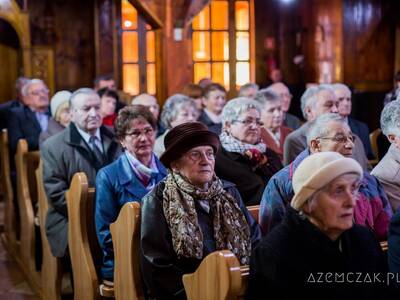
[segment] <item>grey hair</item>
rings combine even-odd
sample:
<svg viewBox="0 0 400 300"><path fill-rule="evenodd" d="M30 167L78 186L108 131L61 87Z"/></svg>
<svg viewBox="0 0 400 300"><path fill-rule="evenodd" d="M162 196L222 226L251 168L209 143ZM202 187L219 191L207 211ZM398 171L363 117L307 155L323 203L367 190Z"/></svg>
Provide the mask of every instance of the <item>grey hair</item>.
<svg viewBox="0 0 400 300"><path fill-rule="evenodd" d="M167 99L163 107L163 109L161 115L160 120L162 124L166 129L171 129L172 127L170 123L174 121L178 114L181 109L185 106L190 106L194 111L198 111L197 110L196 104L193 99L185 95L181 94L178 93L171 96Z"/></svg>
<svg viewBox="0 0 400 300"><path fill-rule="evenodd" d="M303 115L306 120L308 120L307 111L306 113L306 108L310 106L314 106L316 102L317 98L316 95L322 91L326 90L330 91L334 93L334 91L331 84L322 84L317 86L312 86L306 89L301 98L301 108Z"/></svg>
<svg viewBox="0 0 400 300"><path fill-rule="evenodd" d="M21 94L24 96L28 96L30 87L34 84L38 84L40 83L44 85L45 85L44 81L40 79L35 78L27 81L23 86L21 90Z"/></svg>
<svg viewBox="0 0 400 300"><path fill-rule="evenodd" d="M247 111L251 109L256 109L261 115L261 110L259 104L255 100L245 97L239 97L231 100L226 104L222 111L221 116L223 126L223 128L227 122L231 123L237 120L242 113Z"/></svg>
<svg viewBox="0 0 400 300"><path fill-rule="evenodd" d="M18 77L15 83L15 86L16 90L21 91L22 94L22 87L27 84L30 80L28 77L21 76L19 77Z"/></svg>
<svg viewBox="0 0 400 300"><path fill-rule="evenodd" d="M92 95L93 94L99 97L95 90L91 88L81 88L73 92L69 99L69 103L70 109L73 109L74 107L74 99L78 96L82 94L88 95Z"/></svg>
<svg viewBox="0 0 400 300"><path fill-rule="evenodd" d="M238 96L241 97L245 97L245 95L246 91L252 88L256 90L257 91L259 90L259 86L257 84L253 83L247 83L245 84L240 87Z"/></svg>
<svg viewBox="0 0 400 300"><path fill-rule="evenodd" d="M263 106L264 105L268 102L277 101L281 101L281 99L279 95L271 88L265 88L258 91L254 99L256 101L261 105Z"/></svg>
<svg viewBox="0 0 400 300"><path fill-rule="evenodd" d="M351 95L351 91L350 88L346 85L342 83L334 83L336 84L332 84L332 87L334 91L337 89L343 89L350 93Z"/></svg>
<svg viewBox="0 0 400 300"><path fill-rule="evenodd" d="M136 102L140 100L144 97L150 97L155 99L157 103L157 99L153 96L149 94L145 93L141 93L143 94L140 94L133 98L131 102L132 105L135 105L135 101Z"/></svg>
<svg viewBox="0 0 400 300"><path fill-rule="evenodd" d="M327 129L327 124L330 122L335 122L343 124L346 124L345 119L337 113L327 113L320 116L311 122L310 126L307 132L307 145L310 146L312 140L315 140L316 138L325 136L329 134L328 130Z"/></svg>
<svg viewBox="0 0 400 300"><path fill-rule="evenodd" d="M384 135L388 136L389 134L393 134L397 136L400 136L400 100L395 100L397 101L392 101L387 104L382 111L380 119L381 128Z"/></svg>

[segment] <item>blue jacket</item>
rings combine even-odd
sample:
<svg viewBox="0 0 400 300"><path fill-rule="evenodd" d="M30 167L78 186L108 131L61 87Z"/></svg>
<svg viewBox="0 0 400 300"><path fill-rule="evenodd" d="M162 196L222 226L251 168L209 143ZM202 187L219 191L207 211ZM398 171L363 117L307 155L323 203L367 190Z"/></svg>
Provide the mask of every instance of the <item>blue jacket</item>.
<svg viewBox="0 0 400 300"><path fill-rule="evenodd" d="M398 210L393 216L390 223L390 227L388 237L388 253L389 271L395 273L400 273L400 210ZM397 283L397 286L400 287L400 283Z"/></svg>
<svg viewBox="0 0 400 300"><path fill-rule="evenodd" d="M113 247L110 230L110 224L116 221L120 210L125 203L135 201L141 202L142 199L148 192L143 185L133 170L128 160L127 156L123 154L113 163L99 170L96 179L96 199L95 218L96 230L100 246L103 253L103 260L101 272L104 279L113 279L114 262ZM162 180L167 174L166 169L156 157L156 167L160 170L154 177L156 184Z"/></svg>
<svg viewBox="0 0 400 300"><path fill-rule="evenodd" d="M294 195L292 184L292 179L294 172L303 159L310 155L309 149L306 149L298 155L294 161L274 175L270 180L264 191L260 205L259 216L260 224L264 234L270 232L273 227L281 222L286 212L286 208ZM373 230L376 236L380 240L386 240L389 221L392 214L388 199L382 187L375 177L366 172L364 172L360 188L360 195L355 208L354 215L355 223L361 225L365 226Z"/></svg>
<svg viewBox="0 0 400 300"><path fill-rule="evenodd" d="M352 132L358 136L361 140L364 146L365 151L368 158L369 159L375 159L370 142L369 135L369 130L367 124L363 122L357 120L350 117L348 117L348 121L349 127L350 127Z"/></svg>

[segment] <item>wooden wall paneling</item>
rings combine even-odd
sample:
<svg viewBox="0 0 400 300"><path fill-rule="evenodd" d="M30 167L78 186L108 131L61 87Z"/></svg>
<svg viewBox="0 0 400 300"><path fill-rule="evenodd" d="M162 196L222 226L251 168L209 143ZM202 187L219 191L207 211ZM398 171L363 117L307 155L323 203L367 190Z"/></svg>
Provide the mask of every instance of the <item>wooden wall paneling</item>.
<svg viewBox="0 0 400 300"><path fill-rule="evenodd" d="M29 26L29 14L21 10L19 6L15 1L11 0L4 0L0 2L0 18L8 22L15 30L18 35L22 51L23 71L23 75L27 76L31 76L31 42Z"/></svg>
<svg viewBox="0 0 400 300"><path fill-rule="evenodd" d="M50 91L50 95L53 95L55 92L55 78L54 57L54 53L52 47L42 46L32 46L32 78L39 78L43 80L46 84Z"/></svg>
<svg viewBox="0 0 400 300"><path fill-rule="evenodd" d="M109 0L95 0L94 7L94 22L95 38L96 76L103 74L114 74L114 60L113 62L114 54L114 42L115 20L114 11L113 9L115 1Z"/></svg>
<svg viewBox="0 0 400 300"><path fill-rule="evenodd" d="M399 71L400 71L400 22L399 22L396 27L396 33L395 55L395 59L394 74Z"/></svg>

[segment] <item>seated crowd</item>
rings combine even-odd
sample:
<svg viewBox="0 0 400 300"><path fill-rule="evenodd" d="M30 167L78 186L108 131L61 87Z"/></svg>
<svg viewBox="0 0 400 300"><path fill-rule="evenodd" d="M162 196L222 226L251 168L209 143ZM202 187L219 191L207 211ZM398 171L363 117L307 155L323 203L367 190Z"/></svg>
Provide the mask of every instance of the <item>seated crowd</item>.
<svg viewBox="0 0 400 300"><path fill-rule="evenodd" d="M323 84L308 87L301 98L301 108L305 122L288 112L292 97L287 86L279 81L262 90L252 82L241 87L238 98L227 100L227 93L223 85L204 80L201 85L189 84L181 92L168 97L161 109L154 95L142 94L131 99L117 89L112 76L101 76L95 80L94 88L81 88L73 92L59 91L49 100L49 91L43 80L22 78L17 81L18 99L0 106L1 126L8 129L10 157L14 157L19 139L26 139L30 151L39 150L43 165L43 182L49 205L45 225L46 233L52 254L68 263L68 214L65 194L75 173L85 172L90 187L95 187L95 223L98 241L102 251L101 278L111 286L114 279L114 256L110 225L116 221L124 203L135 201L141 204L140 264L146 297L150 299L186 299L182 275L195 272L205 256L217 250L230 250L242 265L250 265L247 299L262 299L266 291L287 300L295 289L298 295L311 298L326 297L324 288L333 288L329 299L347 298L375 299L387 292L382 283L355 285L324 282L321 286L310 284L310 277L320 272L400 272L400 164L400 97L386 105L381 114L381 128L391 145L387 153L372 171L368 159L374 159L367 125L350 117L352 105L350 88L343 84ZM259 205L258 221L250 214L247 207ZM388 263L379 244L388 240Z"/></svg>

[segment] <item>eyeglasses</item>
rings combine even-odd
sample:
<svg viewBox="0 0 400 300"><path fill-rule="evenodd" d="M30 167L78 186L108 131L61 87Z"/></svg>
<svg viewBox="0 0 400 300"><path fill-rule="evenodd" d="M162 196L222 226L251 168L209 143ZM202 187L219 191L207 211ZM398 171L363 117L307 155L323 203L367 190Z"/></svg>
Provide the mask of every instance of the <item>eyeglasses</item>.
<svg viewBox="0 0 400 300"><path fill-rule="evenodd" d="M246 119L244 120L237 120L233 121L236 122L244 124L245 126L249 126L253 124L257 125L258 126L262 126L265 124L258 119Z"/></svg>
<svg viewBox="0 0 400 300"><path fill-rule="evenodd" d="M204 152L198 151L192 151L184 155L186 156L193 161L196 162L200 160L205 156L207 159L208 160L214 161L215 159L215 154L213 150L209 150Z"/></svg>
<svg viewBox="0 0 400 300"><path fill-rule="evenodd" d="M150 127L149 128L145 128L143 131L135 130L131 131L133 132L129 132L125 133L125 136L131 136L131 137L136 139L140 137L143 133L146 137L149 137L153 135L154 133L154 129Z"/></svg>
<svg viewBox="0 0 400 300"><path fill-rule="evenodd" d="M348 136L340 134L332 137L320 137L317 139L328 139L332 141L345 144L349 139L353 144L355 141L355 135L352 135L354 134Z"/></svg>
<svg viewBox="0 0 400 300"><path fill-rule="evenodd" d="M48 94L49 92L49 90L47 89L38 89L40 90L35 90L30 92L30 94L35 95L33 96L37 96L41 94Z"/></svg>

